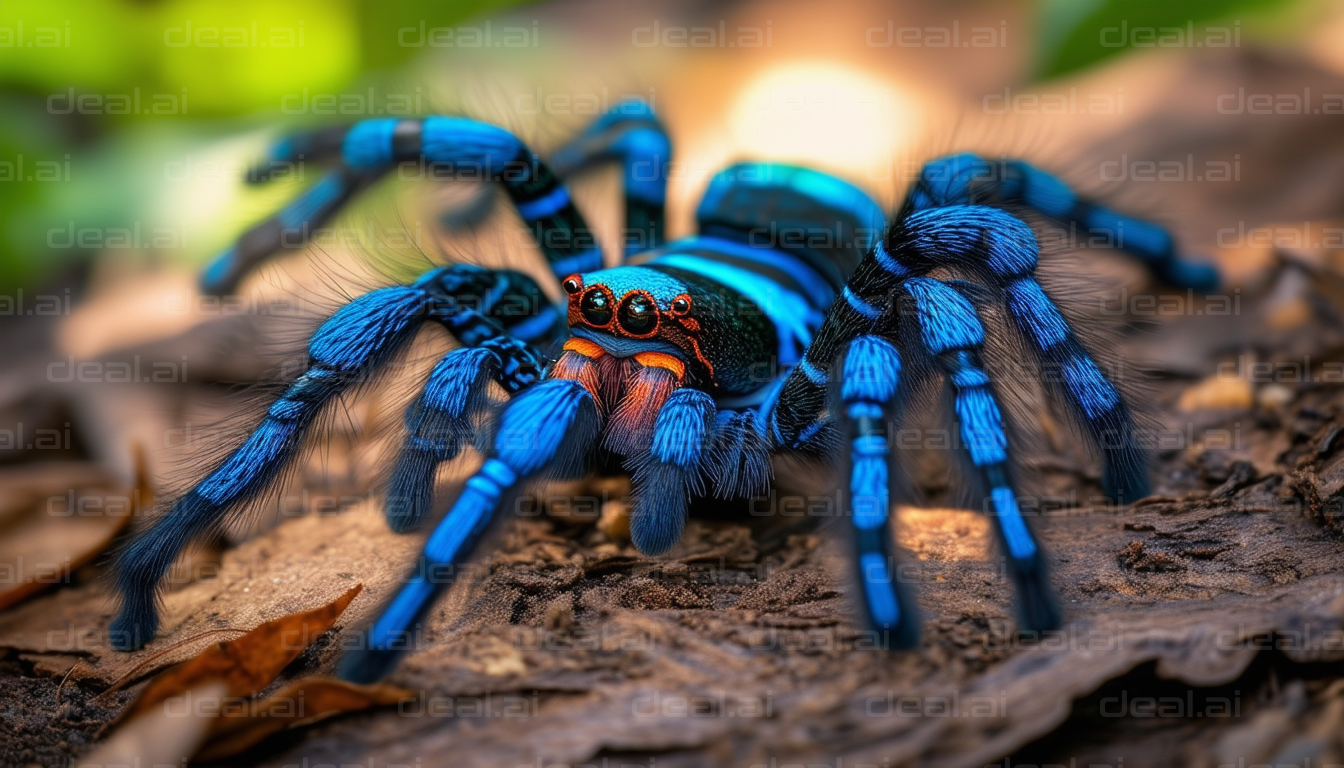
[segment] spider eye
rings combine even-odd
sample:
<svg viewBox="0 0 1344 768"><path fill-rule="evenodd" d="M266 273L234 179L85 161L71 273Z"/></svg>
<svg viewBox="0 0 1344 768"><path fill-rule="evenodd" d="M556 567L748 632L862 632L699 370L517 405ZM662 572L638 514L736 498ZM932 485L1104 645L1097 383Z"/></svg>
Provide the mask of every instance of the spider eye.
<svg viewBox="0 0 1344 768"><path fill-rule="evenodd" d="M651 299L642 293L635 293L625 298L621 305L619 316L620 325L627 332L633 335L641 335L648 334L656 328L658 322L657 307Z"/></svg>
<svg viewBox="0 0 1344 768"><path fill-rule="evenodd" d="M576 274L565 279L562 283L562 289L568 294L574 294L583 288L583 282Z"/></svg>
<svg viewBox="0 0 1344 768"><path fill-rule="evenodd" d="M690 299L685 296L678 296L671 302L671 311L677 315L685 315L689 313L690 309Z"/></svg>
<svg viewBox="0 0 1344 768"><path fill-rule="evenodd" d="M613 312L611 306L611 301L605 292L595 287L584 294L580 306L581 313L586 322L595 326L605 326L611 321Z"/></svg>

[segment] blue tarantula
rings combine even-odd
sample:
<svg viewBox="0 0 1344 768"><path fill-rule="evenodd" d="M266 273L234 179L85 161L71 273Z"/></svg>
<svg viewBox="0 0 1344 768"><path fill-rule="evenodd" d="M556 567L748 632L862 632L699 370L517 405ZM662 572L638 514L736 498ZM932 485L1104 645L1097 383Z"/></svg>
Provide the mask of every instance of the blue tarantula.
<svg viewBox="0 0 1344 768"><path fill-rule="evenodd" d="M439 360L404 416L408 433L391 476L386 515L392 529L411 531L431 512L436 469L471 443L496 382L511 399L498 411L488 455L424 544L421 561L340 668L346 678L365 682L386 675L407 648L407 631L420 621L501 510L538 476L574 475L589 468L627 472L633 482L630 535L641 553L660 554L678 542L692 497L749 497L767 490L772 454L844 459L842 491L866 618L887 648L906 648L918 641L918 619L895 574L889 432L919 373L941 374L949 385L961 447L1006 555L1024 629L1049 630L1062 622L1048 580L1046 559L1018 505L1000 401L982 360L984 309L1001 312L1040 368L1058 371L1058 390L1102 454L1104 490L1114 499L1133 501L1149 491L1145 455L1134 438L1132 412L1037 281L1038 239L1014 210L1108 234L1167 284L1206 291L1218 282L1213 267L1181 258L1166 230L1082 199L1056 178L1023 162L956 154L927 164L897 213L888 221L878 203L847 182L807 168L761 163L738 164L714 176L698 207L696 235L665 243L664 201L671 142L647 104L621 103L555 155L552 170L507 130L465 118L376 119L290 137L248 176L263 181L275 163L327 161L336 168L279 213L248 231L204 272L203 289L223 293L284 244L299 242L355 192L400 162L462 170L501 183L564 290L566 306L551 306L538 283L522 273L460 264L436 267L413 282L365 293L332 315L310 339L308 367L272 405L248 439L120 553L115 573L123 604L109 631L116 648L136 649L153 638L158 628L157 586L184 545L217 531L224 515L257 497L282 471L322 407L393 357L427 320L442 324L461 345ZM628 246L620 266L605 269L599 246L561 179L604 160L623 166L626 233L652 247Z"/></svg>

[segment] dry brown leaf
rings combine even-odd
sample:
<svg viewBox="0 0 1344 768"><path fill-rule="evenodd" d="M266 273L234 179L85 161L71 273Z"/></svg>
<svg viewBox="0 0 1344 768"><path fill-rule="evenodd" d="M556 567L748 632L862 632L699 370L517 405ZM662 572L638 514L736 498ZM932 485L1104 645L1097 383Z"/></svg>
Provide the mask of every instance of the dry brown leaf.
<svg viewBox="0 0 1344 768"><path fill-rule="evenodd" d="M125 720L152 709L169 699L210 681L221 680L226 683L226 697L246 697L254 695L268 684L322 633L329 630L362 588L362 584L358 584L333 601L314 609L282 617L265 623L237 639L220 643L208 649L194 659L159 673L121 717Z"/></svg>
<svg viewBox="0 0 1344 768"><path fill-rule="evenodd" d="M361 699L352 694L318 693L316 711L309 716L305 688L291 686L253 708L248 700L268 684L321 634L329 630L363 588L361 583L323 606L268 621L234 640L216 644L193 659L159 673L114 723L125 722L87 759L104 764L134 760L146 763L186 761L221 724L220 718L242 706L264 718L262 723L226 728L226 732L242 731L234 737L226 737L220 750L243 749L285 726L335 712L372 706L391 696L389 692L371 691ZM278 708L286 701L292 704L294 695L299 695L300 707L290 718ZM268 716L280 721L273 725L264 721Z"/></svg>
<svg viewBox="0 0 1344 768"><path fill-rule="evenodd" d="M413 691L385 684L360 685L333 678L311 677L294 681L262 700L250 703L240 712L225 711L217 718L206 743L194 756L194 760L218 760L238 755L280 731L304 726L335 715L393 704L416 695Z"/></svg>

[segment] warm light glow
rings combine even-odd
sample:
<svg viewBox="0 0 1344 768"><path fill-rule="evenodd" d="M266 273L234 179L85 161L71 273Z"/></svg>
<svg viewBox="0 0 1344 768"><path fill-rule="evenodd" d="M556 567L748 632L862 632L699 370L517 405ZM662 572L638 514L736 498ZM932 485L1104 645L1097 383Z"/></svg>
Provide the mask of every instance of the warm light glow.
<svg viewBox="0 0 1344 768"><path fill-rule="evenodd" d="M919 127L918 99L910 93L858 69L832 62L790 63L768 70L744 88L731 119L733 147L739 157L763 158L816 165L844 173L860 184L886 176L892 155L908 145L917 134Z"/></svg>
<svg viewBox="0 0 1344 768"><path fill-rule="evenodd" d="M160 192L154 202L153 212L156 220L181 232L182 245L194 260L205 261L235 239L243 228L273 212L286 203L304 186L312 183L312 176L301 184L289 183L283 178L266 185L248 187L242 180L246 169L259 158L264 158L268 144L276 138L275 132L256 132L194 147L165 162Z"/></svg>

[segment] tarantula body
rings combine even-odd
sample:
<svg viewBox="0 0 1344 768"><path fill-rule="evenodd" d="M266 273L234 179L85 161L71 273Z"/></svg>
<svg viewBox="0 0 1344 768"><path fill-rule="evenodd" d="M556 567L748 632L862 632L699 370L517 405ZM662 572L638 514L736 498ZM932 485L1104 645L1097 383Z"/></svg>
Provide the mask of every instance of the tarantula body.
<svg viewBox="0 0 1344 768"><path fill-rule="evenodd" d="M1037 242L1032 229L1009 210L1030 209L1056 222L1107 232L1169 284L1202 290L1216 285L1216 271L1178 256L1166 230L1082 199L1056 178L1025 163L957 155L930 162L891 220L868 195L845 181L811 169L765 163L740 163L714 176L697 210L695 235L666 243L663 206L671 142L647 104L622 103L554 155L553 171L509 132L464 118L373 120L296 137L279 144L271 161L330 160L337 168L280 213L249 230L204 273L204 290L223 293L285 243L300 240L356 191L400 161L474 171L503 185L564 292L564 305L550 306L537 282L522 273L457 264L435 268L411 284L374 290L337 311L310 340L310 366L271 407L250 438L122 552L116 573L123 606L109 633L117 648L139 648L158 631L157 585L183 546L216 530L223 516L257 496L294 456L306 431L325 404L397 353L424 322L440 322L462 346L442 357L405 413L407 431L387 491L387 521L398 532L413 529L430 516L437 467L471 444L494 381L508 394L483 463L430 534L417 567L341 665L344 677L364 681L382 677L410 647L406 635L453 580L442 575L466 559L499 511L535 477L615 465L632 476L631 539L640 551L654 556L676 545L695 495L748 496L767 491L774 454L841 460L842 488L865 617L885 646L902 649L918 642L918 618L896 575L891 514L892 452L888 435L915 378L928 369L946 380L962 451L1007 558L1023 628L1045 630L1060 625L1044 554L1019 508L1000 398L981 358L986 336L981 305L993 300L1040 367L1059 371L1059 390L1102 456L1104 489L1116 500L1131 501L1147 493L1146 465L1128 406L1036 280ZM605 269L595 240L561 180L603 160L624 167L627 248L620 265ZM254 182L269 176L264 165L248 175Z"/></svg>

